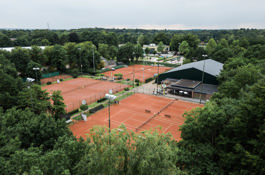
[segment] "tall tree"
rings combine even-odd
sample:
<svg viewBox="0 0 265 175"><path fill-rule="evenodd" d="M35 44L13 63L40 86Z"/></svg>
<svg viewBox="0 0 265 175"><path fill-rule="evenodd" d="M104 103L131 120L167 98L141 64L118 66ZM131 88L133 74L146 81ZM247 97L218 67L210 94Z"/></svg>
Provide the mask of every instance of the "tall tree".
<svg viewBox="0 0 265 175"><path fill-rule="evenodd" d="M26 76L26 72L27 66L30 60L29 50L28 49L24 49L20 47L16 47L16 48L12 50L11 55L12 59L11 61L15 64L17 71L19 71L21 73L22 77L25 77Z"/></svg>
<svg viewBox="0 0 265 175"><path fill-rule="evenodd" d="M185 55L189 53L190 49L189 45L187 41L183 41L180 45L179 47L179 51L183 54Z"/></svg>
<svg viewBox="0 0 265 175"><path fill-rule="evenodd" d="M125 63L129 63L131 59L131 61L133 61L134 55L134 46L133 44L128 42L129 43L127 43L124 45L119 47L118 54L118 58L117 56L118 61L124 62Z"/></svg>
<svg viewBox="0 0 265 175"><path fill-rule="evenodd" d="M63 101L64 100L62 96L61 97L61 92L59 91L54 91L52 94L51 98L53 102L52 105L52 116L56 119L60 119L62 116L63 115L66 113L65 108L66 106Z"/></svg>
<svg viewBox="0 0 265 175"><path fill-rule="evenodd" d="M172 38L170 44L170 50L178 52L179 51L178 48L179 50L179 45L180 45L183 39L183 35L179 35L175 34Z"/></svg>
<svg viewBox="0 0 265 175"><path fill-rule="evenodd" d="M165 47L162 41L160 42L159 43L157 49L158 52L161 53L163 52Z"/></svg>
<svg viewBox="0 0 265 175"><path fill-rule="evenodd" d="M207 53L209 56L212 55L215 51L217 47L217 43L216 42L212 37L208 42L206 46L206 49Z"/></svg>
<svg viewBox="0 0 265 175"><path fill-rule="evenodd" d="M153 42L157 44L162 41L164 44L169 45L170 41L170 39L168 35L169 34L167 34L163 32L158 32L160 33L155 34Z"/></svg>

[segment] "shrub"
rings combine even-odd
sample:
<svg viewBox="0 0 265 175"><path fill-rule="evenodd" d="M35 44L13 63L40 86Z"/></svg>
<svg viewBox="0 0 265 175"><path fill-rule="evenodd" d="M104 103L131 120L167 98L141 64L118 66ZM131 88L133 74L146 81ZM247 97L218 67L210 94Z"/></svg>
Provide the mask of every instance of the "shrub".
<svg viewBox="0 0 265 175"><path fill-rule="evenodd" d="M138 83L141 81L139 79L135 79L135 82Z"/></svg>
<svg viewBox="0 0 265 175"><path fill-rule="evenodd" d="M113 75L117 77L117 79L122 79L123 78L123 74L119 73Z"/></svg>
<svg viewBox="0 0 265 175"><path fill-rule="evenodd" d="M47 85L49 85L53 83L49 81L48 83L47 81Z"/></svg>
<svg viewBox="0 0 265 175"><path fill-rule="evenodd" d="M129 77L128 79L127 77L126 81L130 81Z"/></svg>
<svg viewBox="0 0 265 175"><path fill-rule="evenodd" d="M102 102L108 99L104 98L102 98L96 101L99 103Z"/></svg>
<svg viewBox="0 0 265 175"><path fill-rule="evenodd" d="M107 68L102 70L99 72L102 73L112 70L108 68Z"/></svg>
<svg viewBox="0 0 265 175"><path fill-rule="evenodd" d="M125 67L125 65L119 65L117 66L116 66L113 68L117 69Z"/></svg>
<svg viewBox="0 0 265 175"><path fill-rule="evenodd" d="M129 88L127 87L123 89L126 91L129 91Z"/></svg>
<svg viewBox="0 0 265 175"><path fill-rule="evenodd" d="M95 107L89 110L90 113L94 113L99 110L104 108L104 105L101 104L101 105Z"/></svg>
<svg viewBox="0 0 265 175"><path fill-rule="evenodd" d="M68 114L72 115L73 114L77 113L79 110L80 109L76 109L74 110L69 112Z"/></svg>
<svg viewBox="0 0 265 175"><path fill-rule="evenodd" d="M96 76L103 76L105 75L101 73L97 73Z"/></svg>
<svg viewBox="0 0 265 175"><path fill-rule="evenodd" d="M79 69L75 68L70 71L70 76L71 74L73 78L77 78L79 74Z"/></svg>
<svg viewBox="0 0 265 175"><path fill-rule="evenodd" d="M153 80L155 78L152 77L147 79L146 78L145 83L147 83Z"/></svg>
<svg viewBox="0 0 265 175"><path fill-rule="evenodd" d="M60 81L63 81L63 79L60 79Z"/></svg>
<svg viewBox="0 0 265 175"><path fill-rule="evenodd" d="M81 110L84 111L88 109L88 105L86 105L82 104L80 107Z"/></svg>

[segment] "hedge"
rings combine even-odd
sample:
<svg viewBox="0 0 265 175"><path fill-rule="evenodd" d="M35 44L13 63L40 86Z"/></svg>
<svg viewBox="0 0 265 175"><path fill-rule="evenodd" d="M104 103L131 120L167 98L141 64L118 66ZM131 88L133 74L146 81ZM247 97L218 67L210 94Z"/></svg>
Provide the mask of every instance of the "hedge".
<svg viewBox="0 0 265 175"><path fill-rule="evenodd" d="M147 83L151 81L155 79L152 77L147 79L146 78L145 83Z"/></svg>
<svg viewBox="0 0 265 175"><path fill-rule="evenodd" d="M88 105L85 104L84 106L83 103L80 107L81 110L84 111L88 109Z"/></svg>
<svg viewBox="0 0 265 175"><path fill-rule="evenodd" d="M67 113L71 115L77 113L79 110L80 109L76 109Z"/></svg>
<svg viewBox="0 0 265 175"><path fill-rule="evenodd" d="M106 97L102 98L96 101L99 103L104 101L108 99L104 98Z"/></svg>
<svg viewBox="0 0 265 175"><path fill-rule="evenodd" d="M111 69L107 68L102 70L101 69L100 73L105 73L103 72L111 71Z"/></svg>
<svg viewBox="0 0 265 175"><path fill-rule="evenodd" d="M99 110L104 108L104 105L101 104L101 105L95 107L89 110L90 113L94 113Z"/></svg>
<svg viewBox="0 0 265 175"><path fill-rule="evenodd" d="M125 67L125 65L119 65L117 66L116 66L113 68L117 69Z"/></svg>

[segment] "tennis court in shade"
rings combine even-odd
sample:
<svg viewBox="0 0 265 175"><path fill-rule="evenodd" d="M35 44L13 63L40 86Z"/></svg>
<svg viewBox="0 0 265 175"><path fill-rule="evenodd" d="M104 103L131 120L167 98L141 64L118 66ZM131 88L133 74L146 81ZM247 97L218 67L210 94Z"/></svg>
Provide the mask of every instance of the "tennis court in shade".
<svg viewBox="0 0 265 175"><path fill-rule="evenodd" d="M189 111L197 107L202 107L203 105L188 102L172 99L156 96L147 95L143 94L135 94L123 100L118 104L112 104L110 109L111 129L116 128L122 124L126 126L128 130L131 130L135 132L140 132L142 131L156 128L160 126L162 127L162 132L166 133L170 132L176 140L180 140L181 132L180 134L179 127L184 123L184 119L182 116L185 111ZM79 121L70 126L73 133L77 138L81 137L85 138L89 131L93 126L99 125L108 127L108 108L105 108L88 117L86 121Z"/></svg>

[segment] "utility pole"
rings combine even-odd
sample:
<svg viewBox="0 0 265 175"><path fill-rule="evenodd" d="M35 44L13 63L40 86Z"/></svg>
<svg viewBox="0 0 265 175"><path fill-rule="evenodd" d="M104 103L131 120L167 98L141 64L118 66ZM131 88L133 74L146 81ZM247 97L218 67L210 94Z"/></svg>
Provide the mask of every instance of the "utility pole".
<svg viewBox="0 0 265 175"><path fill-rule="evenodd" d="M40 69L39 67L33 67L33 69L35 72L35 81L37 84L37 71L41 70Z"/></svg>
<svg viewBox="0 0 265 175"><path fill-rule="evenodd" d="M82 73L82 69L81 56L81 48L78 48L79 52L79 59L80 65L81 75Z"/></svg>
<svg viewBox="0 0 265 175"><path fill-rule="evenodd" d="M144 57L143 60L143 85L145 83L144 74Z"/></svg>
<svg viewBox="0 0 265 175"><path fill-rule="evenodd" d="M201 83L201 87L200 100L200 105L202 100L203 86L204 75L205 67L205 58L204 60L203 67L202 78ZM204 58L208 56L206 55L202 55Z"/></svg>
<svg viewBox="0 0 265 175"><path fill-rule="evenodd" d="M111 136L111 128L110 113L110 106L111 100L115 100L116 96L114 95L112 95L112 90L109 90L109 94L106 94L105 97L106 98L110 101L108 103L108 107L109 121L109 144L111 144L111 138L110 140Z"/></svg>
<svg viewBox="0 0 265 175"><path fill-rule="evenodd" d="M133 67L133 89L135 86L135 67ZM134 66L134 65L133 64L133 66Z"/></svg>
<svg viewBox="0 0 265 175"><path fill-rule="evenodd" d="M158 85L159 73L159 62L157 62L158 66L156 67L158 68L157 71L158 72L157 77L157 96L158 94Z"/></svg>

